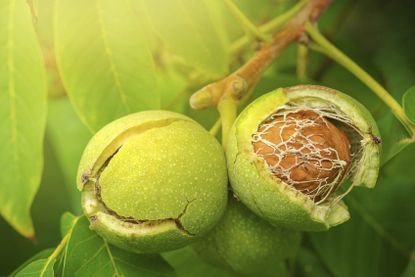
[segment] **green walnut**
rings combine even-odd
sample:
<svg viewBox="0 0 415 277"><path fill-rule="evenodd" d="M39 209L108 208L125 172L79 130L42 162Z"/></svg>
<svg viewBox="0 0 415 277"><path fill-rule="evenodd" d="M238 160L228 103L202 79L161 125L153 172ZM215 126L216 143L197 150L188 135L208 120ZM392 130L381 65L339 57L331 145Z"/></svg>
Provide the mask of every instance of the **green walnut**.
<svg viewBox="0 0 415 277"><path fill-rule="evenodd" d="M289 230L273 226L253 213L241 203L233 199L230 199L227 210L222 218L215 228L202 240L193 245L195 252L205 261L211 264L241 275L270 276L282 276L281 271L284 272L284 259L294 257L299 247L301 237L298 231Z"/></svg>
<svg viewBox="0 0 415 277"><path fill-rule="evenodd" d="M262 96L245 108L235 122L230 133L226 152L228 165L228 172L233 191L251 210L274 225L305 231L321 231L342 223L349 218L348 210L342 199L354 186L374 187L378 176L380 155L380 137L375 121L365 107L349 96L340 92L326 87L310 85L304 85L279 89Z"/></svg>
<svg viewBox="0 0 415 277"><path fill-rule="evenodd" d="M183 115L166 111L145 111L126 116L110 123L93 136L83 153L78 172L78 187L82 192L82 207L90 222L90 227L109 242L121 248L139 253L156 253L180 248L190 243L210 230L218 221L226 208L228 183L224 153L219 143L198 123Z"/></svg>

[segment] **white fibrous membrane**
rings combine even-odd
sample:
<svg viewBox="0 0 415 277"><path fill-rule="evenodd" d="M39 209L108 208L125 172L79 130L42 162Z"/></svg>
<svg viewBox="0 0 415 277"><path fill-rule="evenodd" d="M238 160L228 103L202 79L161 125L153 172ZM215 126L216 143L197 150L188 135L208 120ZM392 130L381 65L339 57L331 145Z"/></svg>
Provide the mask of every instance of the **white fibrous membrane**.
<svg viewBox="0 0 415 277"><path fill-rule="evenodd" d="M344 114L339 113L334 107L328 106L312 108L296 103L290 103L280 108L260 124L257 130L252 136L252 142L256 155L264 160L265 165L275 177L309 197L317 204L323 203L336 190L338 186L353 170L354 160L358 159L360 146L360 141L349 137L353 136L359 138L359 133Z"/></svg>

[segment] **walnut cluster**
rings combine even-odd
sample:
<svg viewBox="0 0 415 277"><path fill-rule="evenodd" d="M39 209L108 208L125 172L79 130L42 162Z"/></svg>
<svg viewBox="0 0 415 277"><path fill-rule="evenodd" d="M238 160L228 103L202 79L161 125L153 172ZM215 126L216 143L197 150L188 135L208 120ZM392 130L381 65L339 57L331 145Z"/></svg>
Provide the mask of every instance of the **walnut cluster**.
<svg viewBox="0 0 415 277"><path fill-rule="evenodd" d="M253 134L252 141L255 153L264 160L273 175L309 197L315 202L322 202L335 190L348 171L351 161L351 144L345 133L328 120L312 110L277 112L259 126L257 132Z"/></svg>

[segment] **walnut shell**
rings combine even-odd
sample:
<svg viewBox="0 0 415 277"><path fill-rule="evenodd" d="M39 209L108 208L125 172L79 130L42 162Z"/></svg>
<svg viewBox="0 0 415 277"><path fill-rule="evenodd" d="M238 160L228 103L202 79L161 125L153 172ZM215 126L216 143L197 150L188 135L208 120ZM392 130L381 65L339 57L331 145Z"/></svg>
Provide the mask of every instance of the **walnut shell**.
<svg viewBox="0 0 415 277"><path fill-rule="evenodd" d="M296 112L290 112L285 115L281 115L273 116L259 126L253 145L255 153L263 158L275 176L305 194L311 196L314 201L319 201L331 192L335 191L339 181L341 181L346 173L351 161L351 149L350 142L345 133L325 118L310 110L304 110ZM337 178L338 182L332 183ZM328 185L333 183L333 186Z"/></svg>
<svg viewBox="0 0 415 277"><path fill-rule="evenodd" d="M302 85L294 87L281 88L259 97L242 111L234 123L229 135L226 151L229 179L235 195L250 209L255 213L276 226L305 231L321 231L340 224L350 218L347 207L341 199L355 186L374 187L378 176L380 157L380 145L371 138L380 136L375 121L365 107L348 95L326 87L309 85ZM304 144L303 138L307 138L307 148L318 155L318 163L311 162L306 149L301 148ZM283 122L288 120L301 127L301 135L289 124ZM333 164L337 167L327 171L325 167ZM345 179L350 179L349 186L343 185ZM336 157L331 154L336 152ZM330 153L324 152L330 149Z"/></svg>
<svg viewBox="0 0 415 277"><path fill-rule="evenodd" d="M91 224L90 227L111 243L121 248L140 253L149 253L162 252L179 248L189 244L213 228L225 210L227 201L227 187L228 183L225 159L223 149L214 137L195 121L183 115L166 111L146 111L129 115L112 122L99 131L90 141L83 154L78 171L78 187L82 192L82 207Z"/></svg>

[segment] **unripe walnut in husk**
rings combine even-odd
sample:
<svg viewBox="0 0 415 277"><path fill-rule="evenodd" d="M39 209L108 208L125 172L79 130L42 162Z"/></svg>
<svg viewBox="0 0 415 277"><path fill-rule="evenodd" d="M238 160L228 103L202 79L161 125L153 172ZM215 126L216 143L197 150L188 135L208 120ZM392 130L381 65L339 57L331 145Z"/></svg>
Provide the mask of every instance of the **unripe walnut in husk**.
<svg viewBox="0 0 415 277"><path fill-rule="evenodd" d="M196 122L186 116L166 111L147 111L126 116L107 125L94 136L86 147L81 160L78 173L78 187L82 192L82 204L84 211L90 222L90 227L109 242L122 248L140 253L148 253L161 252L179 248L190 243L210 230L222 216L227 202L227 178L225 158L222 148L215 138Z"/></svg>
<svg viewBox="0 0 415 277"><path fill-rule="evenodd" d="M277 227L272 225L249 210L246 206L232 198L228 201L228 206L224 215L217 225L205 238L193 244L193 248L204 261L213 265L241 275L264 276L285 276L284 271L285 267L284 262L286 258L294 257L299 247L301 238L300 232Z"/></svg>
<svg viewBox="0 0 415 277"><path fill-rule="evenodd" d="M324 87L308 85L279 89L262 96L245 108L233 125L227 147L227 156L229 177L234 193L253 211L273 224L294 229L310 231L324 230L346 221L350 217L347 208L341 199L355 186L375 187L379 166L380 141L378 129L372 117L365 107L352 98L338 91ZM350 179L350 186L342 185L346 179Z"/></svg>

